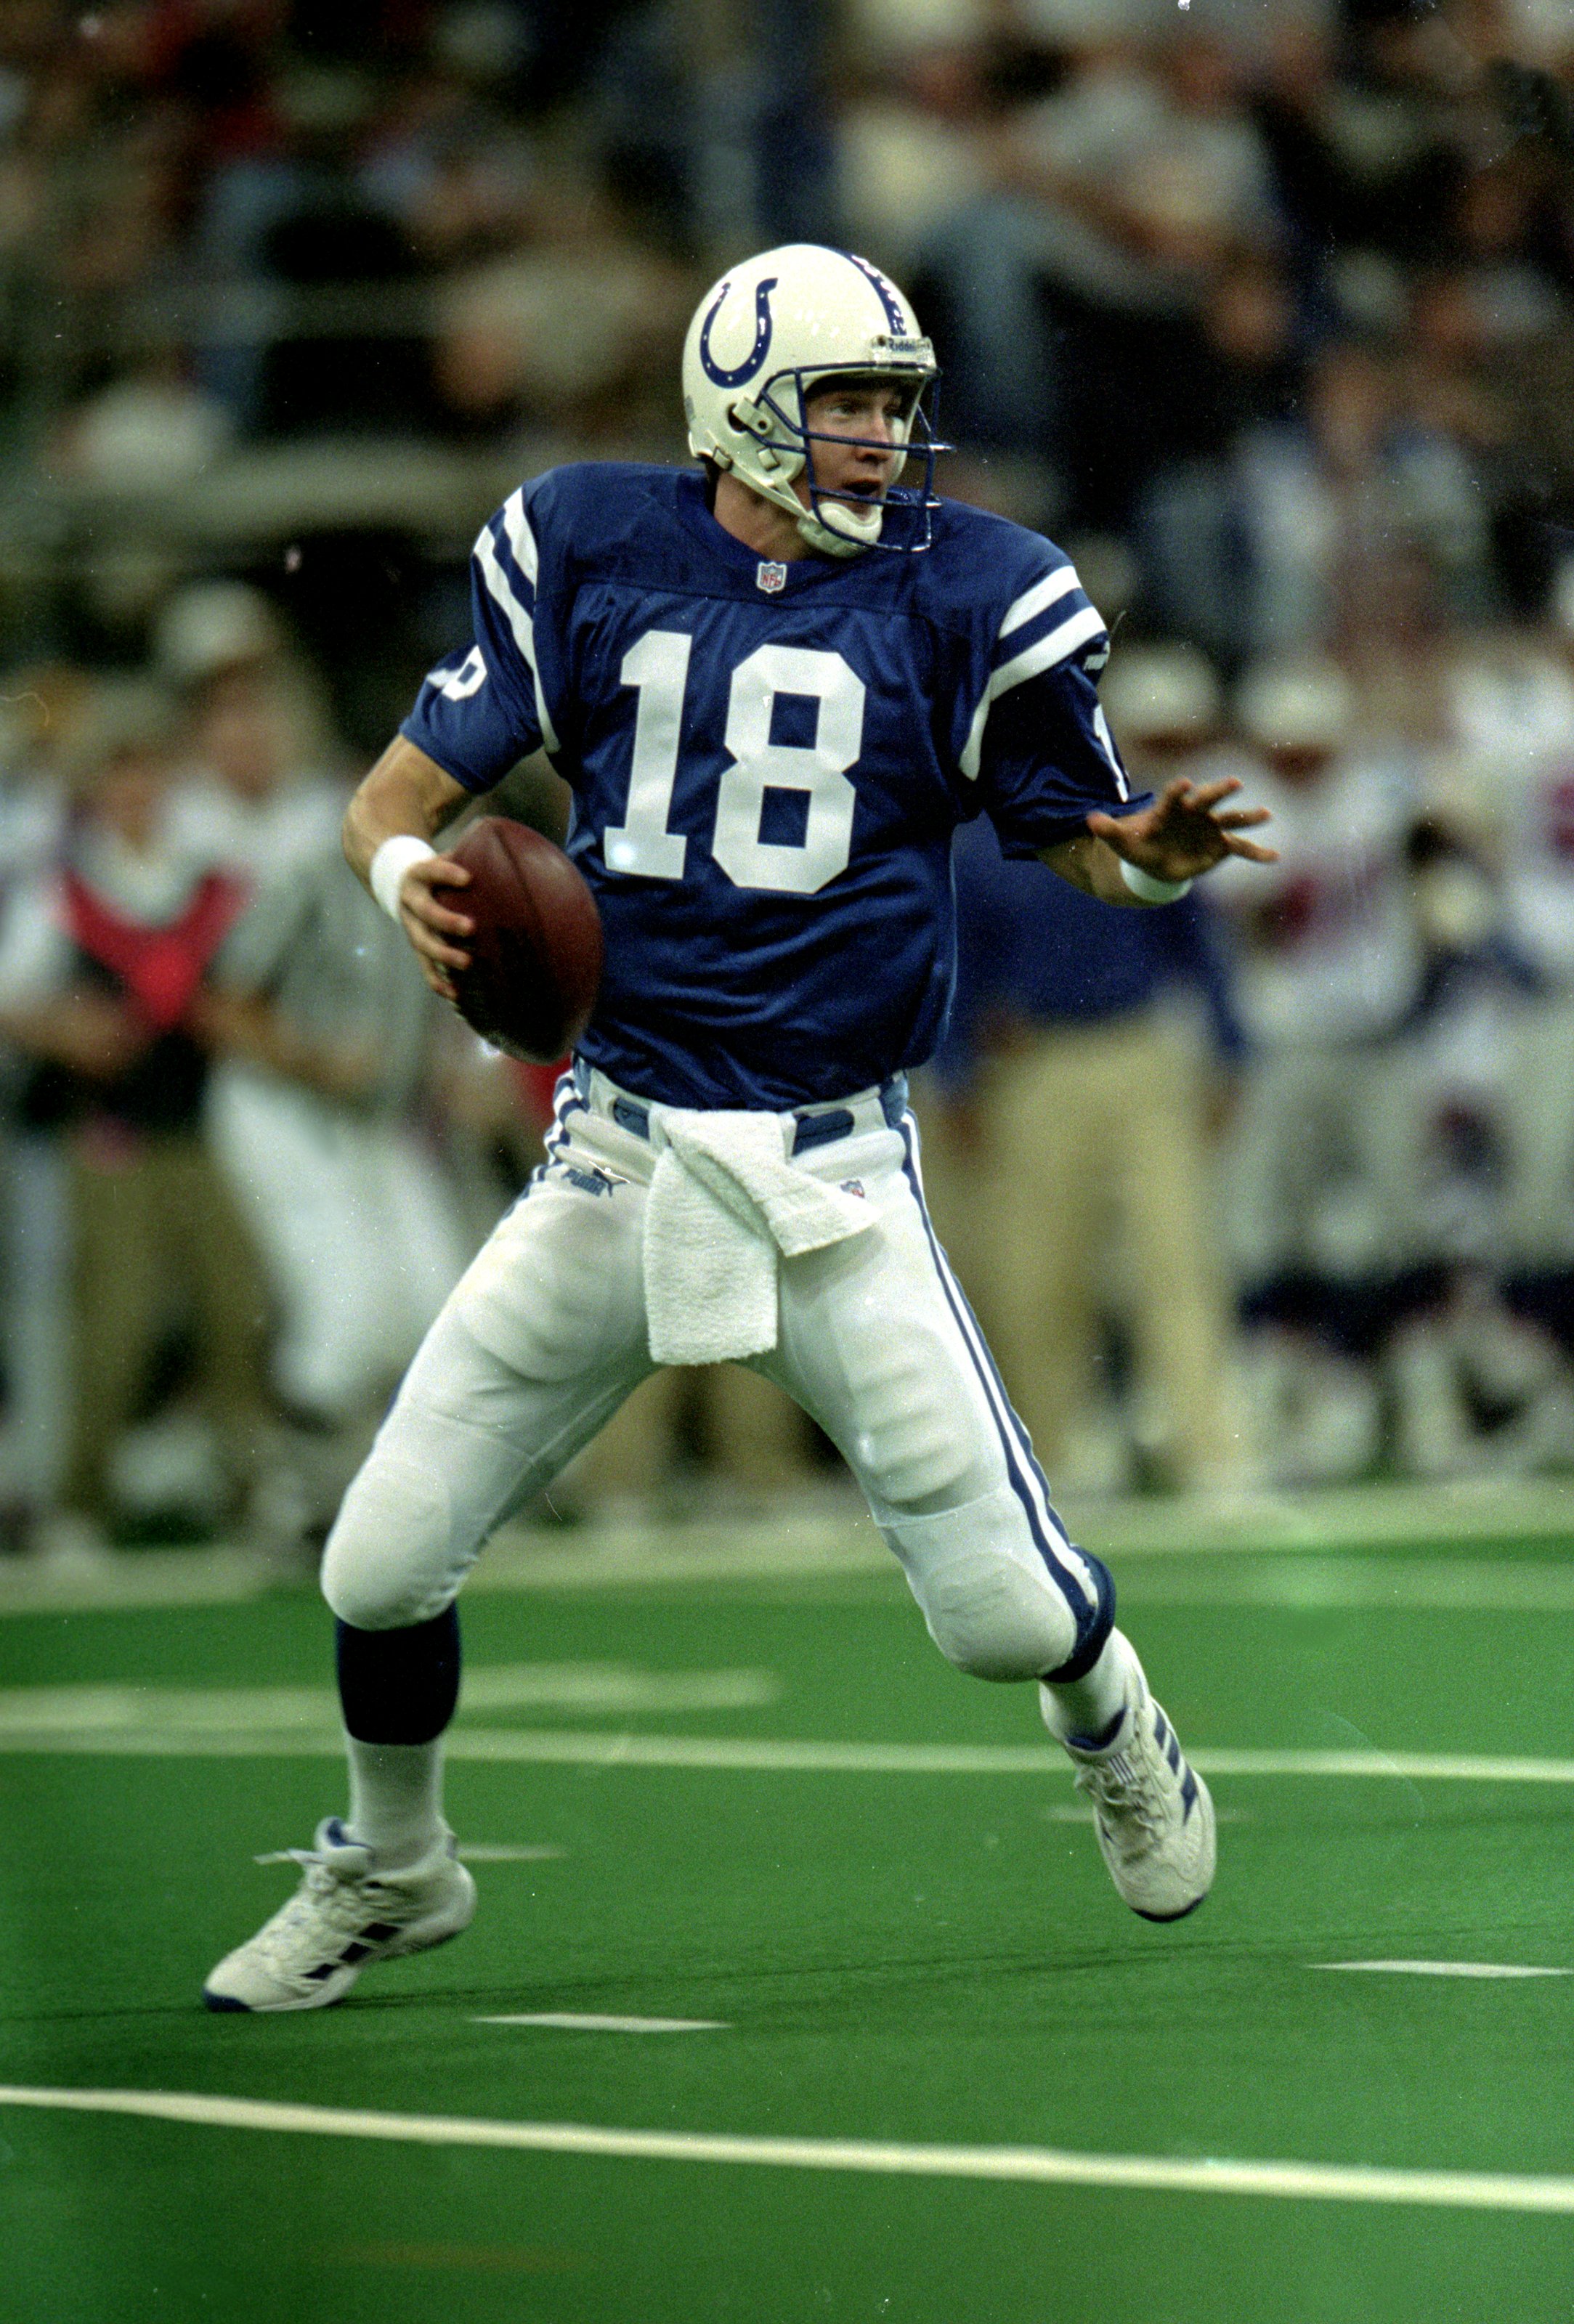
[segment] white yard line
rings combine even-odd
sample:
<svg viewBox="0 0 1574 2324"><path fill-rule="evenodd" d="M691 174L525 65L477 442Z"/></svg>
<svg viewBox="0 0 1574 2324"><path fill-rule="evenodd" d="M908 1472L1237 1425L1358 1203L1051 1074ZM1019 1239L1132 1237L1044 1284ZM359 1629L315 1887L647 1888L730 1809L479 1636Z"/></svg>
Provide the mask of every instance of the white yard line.
<svg viewBox="0 0 1574 2324"><path fill-rule="evenodd" d="M1468 1613L1574 1612L1574 1565L1565 1559L1414 1557L1381 1550L1363 1556L1289 1554L1265 1547L1255 1559L1237 1554L1225 1559L1160 1558L1134 1553L1118 1561L1117 1587L1121 1603L1133 1607L1246 1606L1289 1613L1330 1609L1428 1610Z"/></svg>
<svg viewBox="0 0 1574 2324"><path fill-rule="evenodd" d="M1092 2153L1022 2146L955 2146L853 2139L734 2135L365 2111L194 2093L0 2086L0 2105L126 2116L219 2128L691 2163L739 2165L1179 2192L1574 2215L1574 2178L1311 2163Z"/></svg>
<svg viewBox="0 0 1574 2324"><path fill-rule="evenodd" d="M681 2033L711 2030L734 2030L727 2022L556 2012L477 2015L471 2022L486 2024L533 2026L566 2030L640 2034Z"/></svg>
<svg viewBox="0 0 1574 2324"><path fill-rule="evenodd" d="M532 1862L561 1859L568 1850L559 1846L476 1843L460 1846L457 1852L461 1861L483 1863ZM285 1849L256 1854L252 1860L260 1867L299 1861L295 1851Z"/></svg>
<svg viewBox="0 0 1574 2324"><path fill-rule="evenodd" d="M939 1745L708 1738L644 1734L468 1728L461 1723L447 1732L446 1761L751 1772L1058 1776L1070 1774L1069 1765L1051 1746ZM1574 1784L1574 1759L1382 1751L1204 1748L1188 1754L1196 1770L1208 1776L1377 1778L1562 1785ZM327 1731L153 1729L61 1729L0 1733L0 1753L216 1757L340 1757L343 1738Z"/></svg>
<svg viewBox="0 0 1574 2324"><path fill-rule="evenodd" d="M485 1844L462 1844L457 1851L461 1861L481 1863L529 1862L558 1860L566 1857L568 1850L560 1846L538 1845Z"/></svg>
<svg viewBox="0 0 1574 2324"><path fill-rule="evenodd" d="M1407 1960L1371 1960L1306 1964L1312 1969L1339 1972L1364 1972L1472 1979L1519 1979L1567 1977L1574 1973L1569 1968L1523 1965Z"/></svg>
<svg viewBox="0 0 1574 2324"><path fill-rule="evenodd" d="M332 1685L248 1687L138 1685L122 1683L0 1688L0 1736L28 1732L112 1730L335 1733L339 1729L339 1702ZM524 1711L537 1715L573 1715L611 1722L662 1715L759 1708L777 1699L781 1682L767 1669L650 1671L632 1666L587 1663L580 1665L477 1665L465 1674L461 1713L474 1724L479 1713Z"/></svg>

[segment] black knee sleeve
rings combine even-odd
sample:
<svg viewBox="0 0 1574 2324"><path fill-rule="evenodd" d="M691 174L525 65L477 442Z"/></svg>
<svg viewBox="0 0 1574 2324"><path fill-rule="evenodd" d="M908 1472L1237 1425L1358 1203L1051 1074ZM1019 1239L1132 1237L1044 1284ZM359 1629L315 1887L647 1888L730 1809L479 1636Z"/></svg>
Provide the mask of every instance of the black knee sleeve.
<svg viewBox="0 0 1574 2324"><path fill-rule="evenodd" d="M351 1737L369 1743L418 1745L434 1740L450 1722L457 1703L460 1673L460 1637L457 1607L451 1603L440 1615L419 1625L377 1631L356 1628L339 1619L336 1624L337 1674L345 1725Z"/></svg>
<svg viewBox="0 0 1574 2324"><path fill-rule="evenodd" d="M1115 1625L1116 1596L1113 1578L1100 1560L1085 1551L1079 1552L1093 1578L1096 1594L1092 1606L1078 1618L1077 1642L1072 1653L1060 1666L1042 1674L1047 1683L1069 1683L1083 1678L1097 1661Z"/></svg>

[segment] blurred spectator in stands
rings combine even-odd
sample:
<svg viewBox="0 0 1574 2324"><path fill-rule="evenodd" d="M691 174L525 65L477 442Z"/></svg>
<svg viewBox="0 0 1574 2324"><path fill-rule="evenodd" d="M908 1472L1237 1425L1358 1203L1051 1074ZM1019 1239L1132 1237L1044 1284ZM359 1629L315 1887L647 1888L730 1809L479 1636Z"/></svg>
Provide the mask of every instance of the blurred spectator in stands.
<svg viewBox="0 0 1574 2324"><path fill-rule="evenodd" d="M220 952L200 1019L204 1038L221 1062L212 1079L207 1120L215 1152L262 1259L275 1309L273 1384L298 1434L291 1462L270 1483L293 1501L269 1513L279 1532L324 1528L392 1389L470 1257L472 1245L426 1119L440 1010L403 937L347 872L335 828L276 856Z"/></svg>
<svg viewBox="0 0 1574 2324"><path fill-rule="evenodd" d="M904 282L916 274L925 245L942 219L977 202L986 189L988 163L987 137L993 115L983 43L958 40L943 45L923 37L926 27L921 15L909 44L899 45L841 112L838 139L840 195L851 244L885 264ZM964 400L971 383L960 382Z"/></svg>
<svg viewBox="0 0 1574 2324"><path fill-rule="evenodd" d="M1503 1292L1506 1215L1519 1189L1512 1125L1539 1102L1524 1088L1519 1028L1542 1001L1541 974L1514 936L1503 881L1486 846L1434 788L1407 841L1411 898L1422 948L1422 986L1411 1031L1428 1143L1417 1207L1422 1244L1438 1272L1438 1294L1403 1320L1387 1352L1394 1389L1395 1456L1408 1474L1444 1476L1486 1462L1499 1470L1564 1465L1574 1456L1574 1376L1551 1329L1534 1313L1549 1278L1512 1286L1533 1296L1512 1305ZM1573 1173L1566 1178L1565 1204L1574 1204Z"/></svg>
<svg viewBox="0 0 1574 2324"><path fill-rule="evenodd" d="M278 1393L304 1434L294 1452L304 1521L314 1523L356 1449L355 1431L386 1395L470 1254L467 1230L423 1123L438 1010L400 936L347 871L338 837L347 792L308 675L287 652L280 620L266 600L241 584L194 584L166 606L155 639L162 667L184 681L190 706L190 762L171 807L171 828L183 852L239 884L251 901L218 963L203 1031L218 1056L206 1116L213 1148L262 1255L279 1324L272 1365Z"/></svg>
<svg viewBox="0 0 1574 2324"><path fill-rule="evenodd" d="M1333 342L1313 364L1303 410L1245 429L1227 460L1162 480L1147 499L1148 530L1158 602L1179 626L1235 657L1359 641L1391 621L1397 567L1409 554L1440 578L1458 612L1477 613L1492 602L1491 525L1476 450L1457 429L1462 410L1417 364L1409 378L1395 361L1355 342Z"/></svg>
<svg viewBox="0 0 1574 2324"><path fill-rule="evenodd" d="M1256 1439L1276 1456L1282 1482L1359 1474L1379 1453L1380 1406L1372 1360L1426 1286L1417 1277L1426 1135L1415 1058L1399 1037L1420 999L1422 954L1408 891L1405 844L1418 806L1413 753L1366 747L1353 724L1354 696L1343 670L1327 659L1256 663L1236 694L1240 749L1220 753L1208 771L1239 771L1255 800L1272 808L1279 862L1249 884L1227 864L1209 890L1235 922L1240 956L1239 1001L1254 1058L1233 1139L1227 1210L1249 1338L1247 1360Z"/></svg>
<svg viewBox="0 0 1574 2324"><path fill-rule="evenodd" d="M1554 586L1549 619L1542 629L1504 627L1459 638L1445 674L1449 748L1433 799L1440 816L1478 849L1497 880L1506 940L1527 970L1527 990L1499 1031L1500 1098L1506 1155L1502 1263L1511 1298L1519 1309L1550 1325L1574 1350L1574 568L1563 567Z"/></svg>
<svg viewBox="0 0 1574 2324"><path fill-rule="evenodd" d="M1331 265L1357 298L1378 261L1378 279L1386 283L1398 262L1430 258L1436 251L1437 226L1463 174L1451 110L1436 91L1401 70L1372 36L1347 45L1342 71L1334 26L1302 14L1271 26L1255 93L1254 115L1268 159L1273 194L1290 226L1293 245L1303 264L1317 269Z"/></svg>
<svg viewBox="0 0 1574 2324"><path fill-rule="evenodd" d="M122 371L68 410L53 435L51 465L57 474L92 491L125 495L169 493L194 482L228 449L233 433L229 413L196 384L178 354L171 348Z"/></svg>
<svg viewBox="0 0 1574 2324"><path fill-rule="evenodd" d="M292 860L313 858L336 849L343 807L342 787L330 767L334 750L314 681L288 650L280 618L264 596L243 583L194 583L168 601L154 628L157 665L170 682L180 687L189 706L190 759L171 807L172 832L182 849L250 887L286 869Z"/></svg>
<svg viewBox="0 0 1574 2324"><path fill-rule="evenodd" d="M608 198L587 180L560 178L542 188L532 208L530 235L510 251L455 276L444 290L436 356L439 387L452 421L466 432L485 436L529 421L626 445L643 428L670 441L674 427L669 386L693 302L694 286L687 272L636 239Z"/></svg>
<svg viewBox="0 0 1574 2324"><path fill-rule="evenodd" d="M184 1323L193 1348L193 1389L221 1452L229 1511L244 1508L264 1416L256 1356L263 1304L247 1240L200 1135L208 1060L190 1022L214 954L242 905L241 891L219 874L197 868L169 844L163 812L175 766L173 706L152 689L126 682L103 686L66 748L71 823L59 862L12 894L0 936L0 1033L35 1061L31 1118L58 1124L68 1144L75 1284L71 1438L60 1502L77 1537L98 1537L116 1517L115 1458L150 1388L160 1342L173 1321Z"/></svg>
<svg viewBox="0 0 1574 2324"><path fill-rule="evenodd" d="M1264 247L1273 236L1266 160L1245 106L1238 67L1229 50L1206 33L1183 27L1142 51L1093 38L1073 53L1063 84L1046 98L1011 112L992 143L995 190L936 228L926 255L950 318L968 432L1005 448L1048 453L1060 473L1074 521L1122 525L1143 478L1167 456L1176 405L1183 402L1199 311L1219 269L1243 248Z"/></svg>
<svg viewBox="0 0 1574 2324"><path fill-rule="evenodd" d="M514 72L523 58L524 26L516 9L505 6L446 9L433 28L431 50L394 86L365 139L357 163L357 184L373 207L397 221L426 267L441 269L477 261L515 242L526 221L538 172L537 134L513 106Z"/></svg>
<svg viewBox="0 0 1574 2324"><path fill-rule="evenodd" d="M840 12L834 0L747 0L745 5L695 8L674 0L620 11L590 77L592 145L606 184L663 247L710 272L745 250L798 240L840 243L836 153L829 97L839 69L831 44Z"/></svg>
<svg viewBox="0 0 1574 2324"><path fill-rule="evenodd" d="M70 1405L69 1197L66 1157L55 1124L39 1117L40 1082L24 1053L0 1043L0 1344L4 1350L4 1429L0 1431L0 1548L20 1545L38 1514L53 1507L63 1471ZM0 693L5 710L0 727L0 927L7 924L15 895L31 890L60 855L65 832L65 808L60 777L60 752L84 707L88 686L79 671L59 665L9 672Z"/></svg>
<svg viewBox="0 0 1574 2324"><path fill-rule="evenodd" d="M1158 623L1187 637L1227 670L1266 642L1248 519L1250 478L1298 424L1306 370L1290 281L1274 254L1246 253L1223 268L1204 300L1185 401L1190 430L1173 429L1169 452L1137 503L1137 524L1152 608Z"/></svg>
<svg viewBox="0 0 1574 2324"><path fill-rule="evenodd" d="M1227 966L1201 895L1149 912L1109 912L1031 862L1006 862L983 818L959 833L955 853L958 918L958 985L950 1027L937 1065L940 1133L955 1189L936 1209L948 1244L965 1208L974 1215L954 1257L976 1282L1009 1392L1055 1485L1064 1490L1118 1489L1140 1470L1148 1483L1213 1490L1244 1482L1248 1466L1231 1402L1232 1329L1211 1194L1208 1127L1215 1074L1232 1077L1245 1047L1230 1000ZM1156 788L1192 765L1217 729L1219 688L1206 661L1185 647L1133 647L1116 656L1103 691L1136 789ZM1136 1388L1123 1412L1102 1383L1113 1325L1124 1339ZM1205 1010L1217 1064L1210 1067L1199 1018Z"/></svg>

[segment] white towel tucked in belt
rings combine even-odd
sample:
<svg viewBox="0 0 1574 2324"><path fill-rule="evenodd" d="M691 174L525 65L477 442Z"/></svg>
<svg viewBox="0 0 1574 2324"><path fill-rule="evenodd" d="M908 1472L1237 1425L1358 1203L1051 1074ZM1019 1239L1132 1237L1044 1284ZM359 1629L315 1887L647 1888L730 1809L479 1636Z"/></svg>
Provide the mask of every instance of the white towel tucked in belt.
<svg viewBox="0 0 1574 2324"><path fill-rule="evenodd" d="M779 1259L819 1249L863 1232L875 1222L868 1203L815 1179L787 1158L792 1118L749 1111L704 1111L660 1107L651 1110L668 1140L658 1156L646 1204L643 1261L650 1352L656 1362L689 1365L730 1360L773 1350L777 1342L777 1271Z"/></svg>

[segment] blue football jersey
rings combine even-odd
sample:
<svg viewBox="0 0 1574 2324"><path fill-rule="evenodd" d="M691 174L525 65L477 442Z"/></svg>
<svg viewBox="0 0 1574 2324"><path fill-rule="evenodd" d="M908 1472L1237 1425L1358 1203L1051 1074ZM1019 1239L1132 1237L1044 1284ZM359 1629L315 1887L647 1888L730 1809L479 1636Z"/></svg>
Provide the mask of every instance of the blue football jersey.
<svg viewBox="0 0 1574 2324"><path fill-rule="evenodd" d="M1126 807L1129 788L1096 696L1107 637L1066 555L1038 535L958 503L940 506L927 553L766 563L716 522L699 473L606 462L552 470L516 491L479 534L472 567L475 641L431 671L402 732L468 788L483 792L542 744L574 794L569 852L596 894L606 937L604 985L579 1054L627 1089L673 1105L780 1109L847 1094L924 1060L939 1038L955 969L950 846L958 824L986 811L1008 854L1023 855L1081 831L1088 810Z"/></svg>

